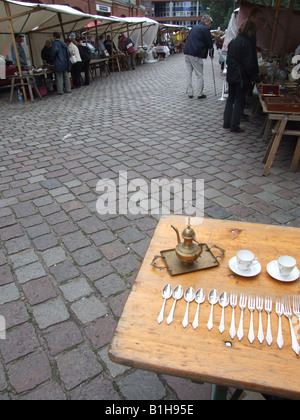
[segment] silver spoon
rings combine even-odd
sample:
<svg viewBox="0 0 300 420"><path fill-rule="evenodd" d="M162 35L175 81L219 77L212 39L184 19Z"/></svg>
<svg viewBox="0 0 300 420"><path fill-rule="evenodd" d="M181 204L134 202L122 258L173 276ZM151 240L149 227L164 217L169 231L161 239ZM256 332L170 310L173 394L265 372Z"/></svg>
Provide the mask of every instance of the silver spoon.
<svg viewBox="0 0 300 420"><path fill-rule="evenodd" d="M208 296L208 300L211 305L211 307L210 316L207 325L207 327L210 331L213 327L213 307L219 300L219 295L216 289L212 289L214 290L211 290Z"/></svg>
<svg viewBox="0 0 300 420"><path fill-rule="evenodd" d="M204 302L205 298L205 293L203 289L201 288L196 291L195 300L198 305L197 304L197 308L193 323L192 324L192 325L195 330L198 326L199 310L200 304L202 304Z"/></svg>
<svg viewBox="0 0 300 420"><path fill-rule="evenodd" d="M172 295L172 288L170 284L166 284L168 285L165 285L162 291L162 296L164 299L164 301L159 315L157 319L157 322L160 323L163 321L165 306L167 298L168 300Z"/></svg>
<svg viewBox="0 0 300 420"><path fill-rule="evenodd" d="M221 319L219 326L219 330L221 334L222 333L225 331L224 319L225 317L224 313L225 311L225 307L227 307L229 303L229 297L228 293L224 292L222 292L220 296L220 298L219 303L222 308L222 312Z"/></svg>
<svg viewBox="0 0 300 420"><path fill-rule="evenodd" d="M167 324L169 324L173 321L173 317L175 309L176 301L182 298L183 294L183 289L181 285L177 285L179 286L176 286L173 292L174 303L173 304L171 310L167 319Z"/></svg>
<svg viewBox="0 0 300 420"><path fill-rule="evenodd" d="M187 303L187 305L184 317L182 323L183 327L185 328L188 324L188 317L189 307L189 303L193 301L195 297L195 292L193 288L191 287L189 287L185 292L184 297Z"/></svg>

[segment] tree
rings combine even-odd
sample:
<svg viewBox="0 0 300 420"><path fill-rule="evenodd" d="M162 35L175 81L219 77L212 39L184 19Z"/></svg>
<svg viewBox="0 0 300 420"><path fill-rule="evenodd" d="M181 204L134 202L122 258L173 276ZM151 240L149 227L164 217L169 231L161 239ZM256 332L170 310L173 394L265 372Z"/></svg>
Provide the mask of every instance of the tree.
<svg viewBox="0 0 300 420"><path fill-rule="evenodd" d="M202 0L201 2L204 12L210 15L213 20L212 24L211 29L217 29L219 26L223 31L227 28L231 15L235 7L235 0Z"/></svg>

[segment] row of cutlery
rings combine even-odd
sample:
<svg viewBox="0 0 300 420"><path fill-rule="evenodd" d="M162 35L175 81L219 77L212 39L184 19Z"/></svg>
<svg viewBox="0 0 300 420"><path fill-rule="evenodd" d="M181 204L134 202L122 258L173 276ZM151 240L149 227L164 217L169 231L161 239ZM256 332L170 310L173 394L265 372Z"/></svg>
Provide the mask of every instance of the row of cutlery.
<svg viewBox="0 0 300 420"><path fill-rule="evenodd" d="M240 293L239 298L237 292L231 292L230 295L226 292L218 293L215 288L208 293L207 299L211 306L209 319L206 326L210 331L213 327L213 315L214 305L219 304L222 308L222 313L219 328L220 333L225 332L225 308L230 305L232 309L231 322L229 333L232 340L236 336L241 341L244 336L244 311L247 307L250 312L250 323L248 333L248 339L251 344L255 341L255 335L253 318L255 309L259 314L259 322L257 334L257 339L261 344L266 339L267 344L271 346L273 339L271 325L271 315L273 308L273 301L272 297L252 294ZM175 310L176 302L184 296L187 304L182 324L185 329L189 322L189 304L195 300L197 307L192 325L195 330L198 326L200 305L206 300L205 291L201 288L196 291L191 287L187 288L184 293L182 285L176 286L173 291L170 284L166 284L162 291L162 296L164 300L157 322L160 323L164 320L164 315L166 300L173 296L174 301L167 319L167 324L171 324L173 320ZM300 295L294 295L292 306L290 296L284 296L281 298L276 298L275 305L275 311L278 316L278 330L276 343L281 350L284 344L282 330L281 316L285 315L289 320L292 343L292 348L298 356L300 353L300 346L297 339L297 334L300 330ZM264 334L262 320L262 315L263 309L267 314L268 318L266 336ZM235 309L238 305L241 311L238 329L236 332L235 313ZM299 325L294 327L292 321L293 313L297 318Z"/></svg>

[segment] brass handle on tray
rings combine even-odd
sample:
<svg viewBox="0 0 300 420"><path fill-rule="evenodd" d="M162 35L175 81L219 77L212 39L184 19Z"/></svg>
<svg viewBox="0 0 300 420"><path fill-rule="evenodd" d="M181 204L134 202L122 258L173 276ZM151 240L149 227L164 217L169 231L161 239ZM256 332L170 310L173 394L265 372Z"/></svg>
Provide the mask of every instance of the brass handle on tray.
<svg viewBox="0 0 300 420"><path fill-rule="evenodd" d="M226 251L220 247L216 245L213 245L209 248L208 249L209 252L212 248L216 248L220 250L221 252L222 253L214 257L217 258L222 258L226 255L225 254Z"/></svg>
<svg viewBox="0 0 300 420"><path fill-rule="evenodd" d="M164 258L160 255L156 255L156 257L155 255L150 265L160 270L163 270L167 268L164 266L158 266L155 261L159 258Z"/></svg>

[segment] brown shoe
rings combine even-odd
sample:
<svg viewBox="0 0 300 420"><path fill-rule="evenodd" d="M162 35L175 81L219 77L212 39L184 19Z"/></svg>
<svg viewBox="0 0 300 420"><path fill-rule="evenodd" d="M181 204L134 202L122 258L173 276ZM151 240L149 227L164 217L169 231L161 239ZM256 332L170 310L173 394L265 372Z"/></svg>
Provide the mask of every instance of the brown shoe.
<svg viewBox="0 0 300 420"><path fill-rule="evenodd" d="M245 132L245 129L244 129L240 127L236 128L238 129L230 129L230 132L235 132L240 133Z"/></svg>

